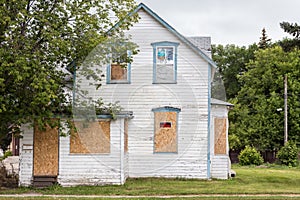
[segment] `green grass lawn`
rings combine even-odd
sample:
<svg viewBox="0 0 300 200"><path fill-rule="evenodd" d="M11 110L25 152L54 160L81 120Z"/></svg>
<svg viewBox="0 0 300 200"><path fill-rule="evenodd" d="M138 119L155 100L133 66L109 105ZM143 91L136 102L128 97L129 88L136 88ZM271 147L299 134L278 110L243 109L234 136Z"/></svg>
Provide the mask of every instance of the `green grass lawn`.
<svg viewBox="0 0 300 200"><path fill-rule="evenodd" d="M74 195L143 195L147 196L156 195L187 195L210 194L279 194L300 194L300 169L274 166L268 167L241 167L237 165L233 165L233 169L237 172L237 177L227 180L200 180L178 179L151 178L139 179L128 179L125 185L119 186L86 186L68 187L64 188L59 186L55 186L43 189L21 188L10 190L4 190L0 191L1 194L32 193L51 194ZM200 199L227 199L226 197L216 197L212 198L204 197ZM253 199L250 197L236 197L235 199ZM269 197L255 197L254 199L270 199ZM279 197L272 197L271 199L283 199ZM151 198L141 198L144 199L153 199ZM234 199L231 196L229 199Z"/></svg>
<svg viewBox="0 0 300 200"><path fill-rule="evenodd" d="M29 200L36 200L40 199L45 200L54 200L52 199L59 200L69 200L73 199L88 200L114 200L167 200L183 200L181 199L190 200L200 200L198 199L205 200L223 200L221 199L230 200L299 200L299 198L291 197L284 197L280 196L270 197L256 197L252 196L254 197L191 197L193 198L188 197L184 197L164 198L166 197L158 198L154 197L136 198L90 198L92 197L84 198L81 197L77 198L73 198L67 197L69 198L51 197L33 197L21 198L24 200L24 199ZM16 198L2 198L0 197L1 200L6 200L21 199L20 197Z"/></svg>
<svg viewBox="0 0 300 200"><path fill-rule="evenodd" d="M73 198L67 197L69 198L51 197L31 197L23 198L21 199L31 200L35 200L39 199L46 200L54 200L52 199L59 200L68 200L72 199L89 200L108 200L106 199L113 200L167 200L165 199L172 200L179 200L183 199L188 200L200 200L198 199L205 200L223 200L221 199L230 200L299 200L299 197L285 197L279 196L269 197L271 196L263 197L256 197L254 196L250 197L246 197L242 196L244 197L183 197L176 197L168 198L164 197L158 198L154 197L132 198L93 198L90 197L86 198L78 197L80 198ZM2 198L0 197L1 200L5 200L20 199L20 197L18 198Z"/></svg>

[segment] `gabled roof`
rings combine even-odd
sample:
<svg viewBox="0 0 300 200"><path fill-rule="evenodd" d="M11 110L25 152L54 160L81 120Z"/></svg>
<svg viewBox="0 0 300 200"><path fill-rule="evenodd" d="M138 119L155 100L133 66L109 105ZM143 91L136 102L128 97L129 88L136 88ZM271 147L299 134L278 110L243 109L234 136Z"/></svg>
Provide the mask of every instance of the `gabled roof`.
<svg viewBox="0 0 300 200"><path fill-rule="evenodd" d="M187 45L197 53L212 66L215 68L217 68L217 66L212 59L208 57L205 53L177 31L165 21L154 12L148 7L145 4L141 3L136 7L137 8L126 16L129 17L133 15L142 9L145 11L155 19L163 26L166 28L175 35L184 43ZM124 22L122 21L120 21L113 27L108 31L108 34L115 29L119 27L120 23ZM125 19L126 21L126 18Z"/></svg>
<svg viewBox="0 0 300 200"><path fill-rule="evenodd" d="M189 41L197 47L205 52L211 52L211 38L207 36L195 36L189 37L185 36Z"/></svg>

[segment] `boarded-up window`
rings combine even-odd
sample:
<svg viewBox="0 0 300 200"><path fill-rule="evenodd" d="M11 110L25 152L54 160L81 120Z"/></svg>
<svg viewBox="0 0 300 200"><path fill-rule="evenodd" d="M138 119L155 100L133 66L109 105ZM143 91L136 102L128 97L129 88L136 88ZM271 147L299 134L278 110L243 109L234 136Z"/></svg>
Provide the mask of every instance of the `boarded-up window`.
<svg viewBox="0 0 300 200"><path fill-rule="evenodd" d="M227 145L226 138L226 118L215 118L214 121L214 150L215 154L226 154L226 143Z"/></svg>
<svg viewBox="0 0 300 200"><path fill-rule="evenodd" d="M154 146L154 152L171 152L176 153L177 151L177 112L156 112L154 113L155 121L155 125Z"/></svg>
<svg viewBox="0 0 300 200"><path fill-rule="evenodd" d="M112 83L114 81L127 81L127 66L123 66L119 64L111 64L111 79Z"/></svg>
<svg viewBox="0 0 300 200"><path fill-rule="evenodd" d="M86 154L95 153L110 153L110 121L97 121L95 122L75 122L76 132L72 133L71 137L70 138L70 153Z"/></svg>
<svg viewBox="0 0 300 200"><path fill-rule="evenodd" d="M124 151L127 152L128 152L128 119L125 119L124 122Z"/></svg>
<svg viewBox="0 0 300 200"><path fill-rule="evenodd" d="M120 45L115 47L111 49L112 51L110 59L111 59L110 64L107 69L108 71L107 79L107 83L130 83L131 59L131 52L127 50L124 49L126 49L126 45Z"/></svg>
<svg viewBox="0 0 300 200"><path fill-rule="evenodd" d="M51 128L48 124L44 130L40 130L37 125L34 128L34 164L34 170L33 172L34 176L57 176L58 172L58 159L59 149L58 151L59 138L58 127ZM54 124L57 119L52 119L52 121Z"/></svg>

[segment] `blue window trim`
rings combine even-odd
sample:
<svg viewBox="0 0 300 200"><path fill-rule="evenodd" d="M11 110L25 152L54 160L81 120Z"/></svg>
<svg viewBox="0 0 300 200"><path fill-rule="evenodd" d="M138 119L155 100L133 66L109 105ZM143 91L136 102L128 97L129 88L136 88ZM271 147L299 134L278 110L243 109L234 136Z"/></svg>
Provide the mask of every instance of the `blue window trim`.
<svg viewBox="0 0 300 200"><path fill-rule="evenodd" d="M154 112L178 112L178 113L182 111L180 110L182 109L173 107L166 106L164 107L153 108L151 111Z"/></svg>
<svg viewBox="0 0 300 200"><path fill-rule="evenodd" d="M211 143L210 138L211 140L211 82L212 68L210 64L208 66L208 117L207 138L207 178L210 179L211 177Z"/></svg>
<svg viewBox="0 0 300 200"><path fill-rule="evenodd" d="M155 126L156 128L155 121L155 115L154 118L154 128L153 145L153 153L156 154L178 154L178 128L179 112L181 112L181 109L179 108L172 107L167 106L163 107L153 108L151 111L155 113L158 112L175 112L177 113L176 120L176 139L177 147L176 152L155 152L155 135L156 131Z"/></svg>
<svg viewBox="0 0 300 200"><path fill-rule="evenodd" d="M179 43L167 41L163 41L159 42L151 43L151 45L153 48L153 84L176 84L177 82L177 48L179 45ZM173 47L175 49L174 64L174 81L170 82L157 82L156 77L156 70L157 66L156 63L156 51L157 47Z"/></svg>
<svg viewBox="0 0 300 200"><path fill-rule="evenodd" d="M106 83L109 84L130 84L131 82L131 63L128 63L126 69L127 67L127 80L118 80L120 81L114 80L112 82L111 77L111 64L110 62L107 66L106 75ZM131 55L131 51L128 50L127 52L127 56L130 57Z"/></svg>

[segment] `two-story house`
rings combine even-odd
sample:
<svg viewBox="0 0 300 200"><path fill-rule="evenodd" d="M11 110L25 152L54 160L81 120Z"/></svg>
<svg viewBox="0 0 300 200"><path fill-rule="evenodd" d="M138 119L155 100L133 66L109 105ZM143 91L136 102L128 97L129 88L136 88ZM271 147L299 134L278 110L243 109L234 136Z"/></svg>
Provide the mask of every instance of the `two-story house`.
<svg viewBox="0 0 300 200"><path fill-rule="evenodd" d="M227 116L228 108L231 104L211 98L211 82L217 66L211 59L210 52L210 38L204 37L196 37L188 38L183 36L144 4L140 4L132 13L138 13L140 19L125 33L131 36L133 42L138 45L139 53L133 56L133 62L124 67L112 61L103 66L99 66L106 75L100 91L90 88L89 94L95 99L102 97L105 102L119 102L126 112L120 113L115 121L106 116L98 116L98 120L91 122L86 126L84 122L75 122L78 132L68 136L60 136L58 129L47 128L44 132L23 125L24 132L20 147L20 185L45 184L49 182L57 182L63 186L82 185L117 184L123 184L128 177L175 177L203 179L219 178L226 179L230 172L230 166L228 140L228 121Z"/></svg>

